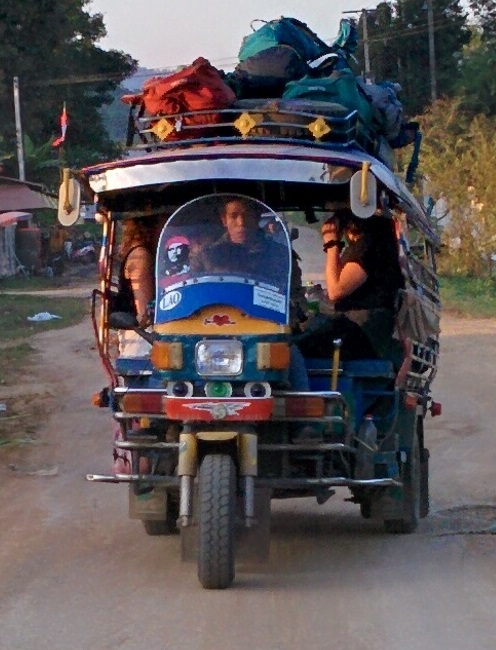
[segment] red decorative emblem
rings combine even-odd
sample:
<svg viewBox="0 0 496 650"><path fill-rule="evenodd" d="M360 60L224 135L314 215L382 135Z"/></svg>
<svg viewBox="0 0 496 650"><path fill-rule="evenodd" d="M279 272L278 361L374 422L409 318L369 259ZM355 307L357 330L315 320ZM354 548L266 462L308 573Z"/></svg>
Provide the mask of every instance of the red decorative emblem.
<svg viewBox="0 0 496 650"><path fill-rule="evenodd" d="M245 399L233 398L221 398L207 399L199 397L179 398L168 396L166 400L166 414L170 419L188 421L213 421L217 420L234 421L266 421L271 417L273 408L273 398L249 398Z"/></svg>
<svg viewBox="0 0 496 650"><path fill-rule="evenodd" d="M229 315L225 314L214 314L212 317L204 319L204 324L213 324L219 326L230 325L234 325L236 322L231 320Z"/></svg>

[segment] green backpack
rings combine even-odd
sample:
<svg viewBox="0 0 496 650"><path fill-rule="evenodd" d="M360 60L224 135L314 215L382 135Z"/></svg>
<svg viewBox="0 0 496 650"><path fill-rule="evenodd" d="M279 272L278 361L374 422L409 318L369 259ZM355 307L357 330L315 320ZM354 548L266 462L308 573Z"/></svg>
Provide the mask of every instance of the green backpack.
<svg viewBox="0 0 496 650"><path fill-rule="evenodd" d="M361 120L366 126L371 127L373 118L373 109L370 103L359 91L355 76L350 69L334 70L328 77L317 78L310 76L306 76L299 80L287 83L282 99L301 99L321 101L340 104L351 110L356 110Z"/></svg>
<svg viewBox="0 0 496 650"><path fill-rule="evenodd" d="M251 25L254 32L243 38L238 57L241 63L265 50L281 45L292 47L305 62L312 61L331 51L330 46L323 41L304 23L294 18L281 16L283 17L269 21L258 20L252 21ZM257 22L264 23L261 27L255 30L252 25Z"/></svg>

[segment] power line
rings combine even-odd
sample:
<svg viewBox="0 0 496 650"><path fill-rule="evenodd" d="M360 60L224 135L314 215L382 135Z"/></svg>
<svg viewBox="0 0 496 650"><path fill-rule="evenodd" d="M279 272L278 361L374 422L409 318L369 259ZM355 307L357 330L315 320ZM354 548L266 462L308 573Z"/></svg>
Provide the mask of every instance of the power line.
<svg viewBox="0 0 496 650"><path fill-rule="evenodd" d="M165 72L173 72L190 64L185 63L174 66L168 65L146 70L136 73L122 80L122 75L101 74L97 74L50 79L30 82L25 85L40 87L63 85L70 85L114 81L125 83L126 79L150 78L151 76L158 75ZM368 39L368 44L378 43L389 41L405 36L413 36L428 32L428 26L426 21L425 25L419 25L410 28L406 27L400 30L385 31L381 34L376 33L373 37ZM211 61L209 62L216 67L234 67L238 62L238 57L233 57ZM433 22L433 31L435 32L453 25L453 20L446 19ZM328 39L323 41L330 45L336 39Z"/></svg>
<svg viewBox="0 0 496 650"><path fill-rule="evenodd" d="M425 25L420 25L413 27L407 27L400 30L396 30L393 32L385 32L379 35L375 34L373 38L369 39L369 43L376 43L388 40L392 40L404 36L421 34L428 31L428 26L426 22ZM433 31L438 31L453 25L453 22L449 20L444 20L442 21L434 22L433 27Z"/></svg>

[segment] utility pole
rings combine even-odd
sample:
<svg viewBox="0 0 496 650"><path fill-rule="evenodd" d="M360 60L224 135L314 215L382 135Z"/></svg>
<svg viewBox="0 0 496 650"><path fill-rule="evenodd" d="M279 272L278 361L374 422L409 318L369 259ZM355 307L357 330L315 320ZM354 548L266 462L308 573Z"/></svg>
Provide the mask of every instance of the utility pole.
<svg viewBox="0 0 496 650"><path fill-rule="evenodd" d="M344 14L361 14L362 22L362 33L364 52L364 76L367 81L371 80L370 55L368 35L368 28L367 21L368 13L369 9L364 8L360 10L352 10L341 12Z"/></svg>
<svg viewBox="0 0 496 650"><path fill-rule="evenodd" d="M437 85L436 72L435 49L434 30L433 7L432 0L426 0L428 29L429 53L430 78L431 84L431 100L434 102L437 98Z"/></svg>
<svg viewBox="0 0 496 650"><path fill-rule="evenodd" d="M13 79L13 94L14 98L15 120L16 133L17 151L19 174L19 178L22 182L26 180L25 175L24 156L23 135L21 119L19 86L19 80L16 75Z"/></svg>
<svg viewBox="0 0 496 650"><path fill-rule="evenodd" d="M364 54L365 76L368 80L371 71L370 68L370 60L369 45L368 36L367 15L368 17L367 9L362 9L361 15L362 17L363 41L364 41Z"/></svg>

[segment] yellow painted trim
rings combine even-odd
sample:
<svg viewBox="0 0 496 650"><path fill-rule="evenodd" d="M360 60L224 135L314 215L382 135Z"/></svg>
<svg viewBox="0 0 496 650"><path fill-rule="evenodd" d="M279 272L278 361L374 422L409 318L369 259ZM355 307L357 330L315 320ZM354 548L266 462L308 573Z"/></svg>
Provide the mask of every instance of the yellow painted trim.
<svg viewBox="0 0 496 650"><path fill-rule="evenodd" d="M331 132L331 128L323 118L319 116L316 120L309 124L307 128L311 132L315 139L320 140L324 136Z"/></svg>
<svg viewBox="0 0 496 650"><path fill-rule="evenodd" d="M179 443L178 476L195 476L197 472L197 462L198 456L197 449L197 443L195 435L191 433L181 433L179 437Z"/></svg>
<svg viewBox="0 0 496 650"><path fill-rule="evenodd" d="M370 163L366 161L362 162L361 181L361 187L360 200L363 206L368 206L370 198L368 192L368 175L370 167Z"/></svg>
<svg viewBox="0 0 496 650"><path fill-rule="evenodd" d="M235 439L237 437L238 433L234 431L201 431L196 433L196 438L202 441L207 441L205 442L214 441L226 441Z"/></svg>
<svg viewBox="0 0 496 650"><path fill-rule="evenodd" d="M257 455L257 445L258 439L256 434L252 433L245 433L247 432L239 434L238 444L240 471L241 476L256 476L258 472Z"/></svg>
<svg viewBox="0 0 496 650"><path fill-rule="evenodd" d="M158 334L179 335L218 335L222 336L252 334L250 335L280 334L289 333L289 327L268 321L254 318L234 307L218 305L207 307L189 317L167 323L154 325L154 329ZM230 324L217 325L212 319L216 316L228 316Z"/></svg>

